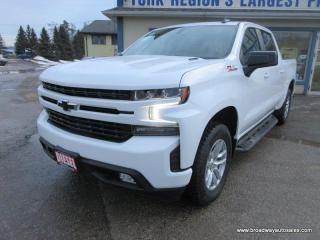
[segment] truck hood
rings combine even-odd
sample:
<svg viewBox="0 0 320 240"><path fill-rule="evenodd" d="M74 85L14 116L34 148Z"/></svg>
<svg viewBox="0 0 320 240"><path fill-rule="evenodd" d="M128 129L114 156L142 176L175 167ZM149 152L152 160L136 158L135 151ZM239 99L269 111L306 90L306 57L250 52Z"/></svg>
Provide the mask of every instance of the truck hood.
<svg viewBox="0 0 320 240"><path fill-rule="evenodd" d="M40 79L47 82L60 85L76 87L107 89L129 90L150 89L163 88L178 87L183 74L197 68L211 64L218 60L208 60L186 57L164 56L149 56L133 55L131 56L124 56L105 58L100 58L87 60L55 66L48 69L42 73Z"/></svg>

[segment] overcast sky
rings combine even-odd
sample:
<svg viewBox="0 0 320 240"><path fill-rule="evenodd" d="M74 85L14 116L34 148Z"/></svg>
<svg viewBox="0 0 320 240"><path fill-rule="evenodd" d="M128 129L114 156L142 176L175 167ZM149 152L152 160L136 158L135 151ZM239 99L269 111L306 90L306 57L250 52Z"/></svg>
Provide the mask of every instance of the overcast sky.
<svg viewBox="0 0 320 240"><path fill-rule="evenodd" d="M1 11L0 16L0 32L7 46L13 46L14 44L17 31L21 24L24 28L28 23L32 27L39 33L42 27L47 27L47 24L52 23L60 23L64 20L74 23L78 28L82 28L84 23L87 23L97 19L108 19L100 12L102 11L116 6L116 0L40 0L1 0L0 7Z"/></svg>

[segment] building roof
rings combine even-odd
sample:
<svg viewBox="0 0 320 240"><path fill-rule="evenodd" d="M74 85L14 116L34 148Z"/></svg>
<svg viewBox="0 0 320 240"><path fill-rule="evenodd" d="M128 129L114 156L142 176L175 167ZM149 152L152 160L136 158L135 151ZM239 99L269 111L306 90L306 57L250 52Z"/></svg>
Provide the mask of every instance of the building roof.
<svg viewBox="0 0 320 240"><path fill-rule="evenodd" d="M95 20L90 24L84 27L81 31L82 33L97 34L115 34L117 33L117 29L116 25L113 21L107 20Z"/></svg>

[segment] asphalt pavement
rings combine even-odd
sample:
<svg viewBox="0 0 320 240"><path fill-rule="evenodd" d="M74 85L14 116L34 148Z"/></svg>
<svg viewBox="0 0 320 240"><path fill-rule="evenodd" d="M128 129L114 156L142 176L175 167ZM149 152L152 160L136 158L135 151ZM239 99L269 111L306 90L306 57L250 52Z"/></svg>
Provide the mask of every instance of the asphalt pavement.
<svg viewBox="0 0 320 240"><path fill-rule="evenodd" d="M38 78L41 71L36 64L23 61L11 62L8 66L0 68L0 239L159 239L320 239L320 97L295 96L292 110L287 124L272 130L251 152L235 154L224 191L218 199L208 207L202 208L194 206L186 199L174 202L161 198L107 185L89 177L79 176L64 168L57 165L44 154L39 143L36 128L36 119L42 108L37 101L36 89L39 83ZM250 229L266 228L285 229L312 229L312 233L238 233L237 229Z"/></svg>

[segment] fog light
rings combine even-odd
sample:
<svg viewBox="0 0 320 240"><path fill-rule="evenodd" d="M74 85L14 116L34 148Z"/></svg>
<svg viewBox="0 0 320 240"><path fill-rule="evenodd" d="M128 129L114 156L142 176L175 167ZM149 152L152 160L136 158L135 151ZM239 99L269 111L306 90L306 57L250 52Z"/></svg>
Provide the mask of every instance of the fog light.
<svg viewBox="0 0 320 240"><path fill-rule="evenodd" d="M127 183L136 184L135 180L129 175L124 173L120 173L119 176L120 180Z"/></svg>

